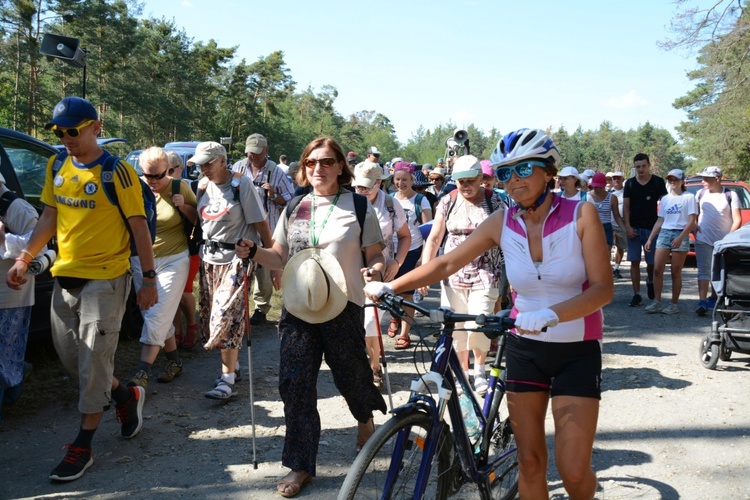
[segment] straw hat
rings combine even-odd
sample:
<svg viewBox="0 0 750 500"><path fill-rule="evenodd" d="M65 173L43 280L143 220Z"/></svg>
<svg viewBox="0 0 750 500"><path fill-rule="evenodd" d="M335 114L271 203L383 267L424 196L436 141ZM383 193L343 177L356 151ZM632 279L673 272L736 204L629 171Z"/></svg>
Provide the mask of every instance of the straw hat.
<svg viewBox="0 0 750 500"><path fill-rule="evenodd" d="M316 248L308 248L294 254L287 262L281 280L284 304L289 313L311 324L317 324L332 320L344 310L348 301L348 295L346 281L343 270L337 260L330 254L324 250Z"/></svg>

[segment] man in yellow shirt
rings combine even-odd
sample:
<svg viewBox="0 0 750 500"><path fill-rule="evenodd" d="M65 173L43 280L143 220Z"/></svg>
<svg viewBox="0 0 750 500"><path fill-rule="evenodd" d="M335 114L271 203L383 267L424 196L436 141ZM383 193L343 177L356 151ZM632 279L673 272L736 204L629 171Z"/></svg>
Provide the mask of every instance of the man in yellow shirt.
<svg viewBox="0 0 750 500"><path fill-rule="evenodd" d="M102 172L102 166L110 154L100 148L96 140L102 126L95 108L86 100L76 97L66 97L56 105L52 119L45 127L54 131L67 153L60 165L56 157L50 158L41 200L45 207L25 249L8 273L6 280L10 288L17 288L27 280L24 276L30 259L57 233L58 257L51 270L55 280L51 310L53 342L64 367L79 384L79 410L82 415L79 434L67 448L66 456L50 475L53 481L70 481L80 478L93 463L91 442L104 412L114 398L123 438L133 438L141 428L145 392L141 387L127 388L114 377L114 355L118 342L120 326L131 284L129 257L131 234L142 264L144 283L138 294L138 304L143 311L158 301L151 239L145 216L143 195L137 174L128 163L118 161L112 172ZM119 201L119 208L108 199L103 182L113 182Z"/></svg>

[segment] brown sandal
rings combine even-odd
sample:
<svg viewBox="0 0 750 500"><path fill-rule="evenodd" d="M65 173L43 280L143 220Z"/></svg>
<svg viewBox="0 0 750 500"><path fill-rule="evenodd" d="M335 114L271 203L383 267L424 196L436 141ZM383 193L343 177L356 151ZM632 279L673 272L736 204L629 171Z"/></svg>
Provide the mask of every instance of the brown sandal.
<svg viewBox="0 0 750 500"><path fill-rule="evenodd" d="M301 482L289 481L285 479L280 480L277 484L277 493L286 498L290 498L296 496L300 491L303 485L308 483L313 480L311 475L307 474L307 476ZM288 492L285 490L289 487L292 491Z"/></svg>
<svg viewBox="0 0 750 500"><path fill-rule="evenodd" d="M400 332L401 324L401 319L399 318L392 318L387 333L389 337L394 338Z"/></svg>

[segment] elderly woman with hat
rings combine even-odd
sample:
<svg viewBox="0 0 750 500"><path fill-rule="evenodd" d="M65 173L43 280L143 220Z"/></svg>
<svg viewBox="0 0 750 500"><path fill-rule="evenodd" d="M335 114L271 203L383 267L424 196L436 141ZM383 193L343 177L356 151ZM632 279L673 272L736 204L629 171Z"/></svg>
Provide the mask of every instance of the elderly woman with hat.
<svg viewBox="0 0 750 500"><path fill-rule="evenodd" d="M393 195L401 204L407 216L408 227L411 235L411 244L405 261L401 262L396 278L414 269L418 264L421 258L423 243L423 238L419 225L430 222L432 218L432 208L428 198L424 195L417 192L413 187L415 181L413 164L403 161L399 161L394 166L393 180L397 190ZM410 333L411 326L409 321L402 321L393 319L388 330L389 336L394 337L398 334L395 349L410 349ZM411 300L414 290L408 290L401 294ZM413 316L413 308L404 308L408 315Z"/></svg>
<svg viewBox="0 0 750 500"><path fill-rule="evenodd" d="M357 447L361 447L374 431L373 410L386 411L385 401L373 382L373 375L367 360L364 326L364 282L373 279L383 280L388 274L383 255L384 244L376 212L366 199L344 188L353 178L340 144L328 137L320 137L307 145L301 156L298 178L301 185L312 185L312 192L290 202L274 233L274 242L272 248L259 248L255 241L243 239L237 253L271 269L284 269L282 280L284 304L279 324L280 348L279 390L284 404L286 434L281 463L292 470L277 484L277 492L284 497L295 496L316 474L316 460L320 431L316 386L323 355L337 385L358 425Z"/></svg>
<svg viewBox="0 0 750 500"><path fill-rule="evenodd" d="M442 188L445 182L445 178L446 174L445 169L441 167L437 167L432 169L430 173L428 178L432 185L426 189L436 196L440 195Z"/></svg>
<svg viewBox="0 0 750 500"><path fill-rule="evenodd" d="M357 193L367 197L375 210L385 242L383 253L385 264L384 282L391 281L396 275L400 267L400 262L404 262L411 243L411 234L407 225L406 216L400 203L380 189L382 180L388 177L377 163L366 161L356 166L352 183ZM380 351L379 332L380 326L375 308L365 308L365 320L366 344L374 379L375 385L381 387L383 375L379 361ZM396 250L394 250L394 236L397 241Z"/></svg>
<svg viewBox="0 0 750 500"><path fill-rule="evenodd" d="M226 151L223 145L213 142L202 142L196 148L195 155L188 161L188 165L198 165L203 175L197 190L197 207L204 239L199 252L202 262L200 295L201 331L206 341L204 346L206 350L220 349L221 353L222 370L214 388L204 395L210 399L225 400L236 396L236 369L243 336L249 328L247 305L245 298L247 287L252 278L252 269L237 256L235 249L238 240L258 242L269 248L272 243L272 238L260 198L248 176L234 177L227 167Z"/></svg>
<svg viewBox="0 0 750 500"><path fill-rule="evenodd" d="M453 176L457 183L457 189L442 198L438 205L431 231L425 242L422 258L423 265L435 258L443 241L445 254L452 251L465 241L481 223L493 213L505 207L499 196L491 189L485 189L482 185L482 169L479 160L475 156L467 155L458 158L454 165ZM476 314L494 314L502 282L502 254L498 248L493 248L483 253L441 282L441 305L450 307L457 312ZM470 350L474 352L474 389L481 395L485 394L488 386L485 370L485 359L490 347L490 339L480 332L469 332L458 326L453 335L453 344L462 366L468 378ZM470 330L474 325L465 325Z"/></svg>

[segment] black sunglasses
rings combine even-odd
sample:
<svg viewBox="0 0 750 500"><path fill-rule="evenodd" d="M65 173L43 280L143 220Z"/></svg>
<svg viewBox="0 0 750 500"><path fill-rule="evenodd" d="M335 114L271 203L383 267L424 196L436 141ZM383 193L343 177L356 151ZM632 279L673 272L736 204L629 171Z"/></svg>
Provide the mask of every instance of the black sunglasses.
<svg viewBox="0 0 750 500"><path fill-rule="evenodd" d="M146 179L153 180L159 180L164 178L167 174L167 170L166 170L159 174L148 174L144 173L143 175Z"/></svg>

